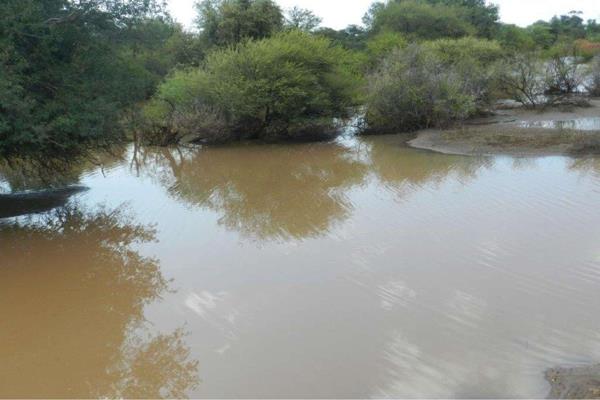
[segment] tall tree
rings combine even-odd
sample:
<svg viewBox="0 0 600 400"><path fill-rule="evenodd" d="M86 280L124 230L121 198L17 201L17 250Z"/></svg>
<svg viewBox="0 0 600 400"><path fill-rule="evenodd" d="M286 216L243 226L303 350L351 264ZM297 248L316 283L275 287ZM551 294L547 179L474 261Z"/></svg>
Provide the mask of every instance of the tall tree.
<svg viewBox="0 0 600 400"><path fill-rule="evenodd" d="M498 28L499 10L497 6L487 4L485 0L391 0L387 2L374 2L363 19L367 28L377 33L383 30L390 30L398 32L407 33L416 38L425 39L444 37L458 37L473 34L483 37L491 38Z"/></svg>
<svg viewBox="0 0 600 400"><path fill-rule="evenodd" d="M236 44L247 38L258 39L268 37L282 29L284 25L284 17L281 9L273 0L204 0L195 4L199 15L196 21L202 37L209 46L226 46Z"/></svg>
<svg viewBox="0 0 600 400"><path fill-rule="evenodd" d="M292 9L288 10L286 17L286 25L288 28L297 29L309 32L313 31L322 23L322 19L316 15L310 10L297 7L293 7Z"/></svg>
<svg viewBox="0 0 600 400"><path fill-rule="evenodd" d="M85 145L109 142L119 138L118 122L122 109L150 95L152 89L148 71L125 56L122 51L127 31L142 20L152 18L166 18L163 3L153 0L5 0L0 3L0 156L31 154L68 156L80 152Z"/></svg>
<svg viewBox="0 0 600 400"><path fill-rule="evenodd" d="M383 6L376 6L372 11L370 28L373 35L384 31L401 32L411 39L435 39L445 37L461 37L475 34L477 29L464 18L463 9L455 6L450 6L434 0L397 0L389 2Z"/></svg>

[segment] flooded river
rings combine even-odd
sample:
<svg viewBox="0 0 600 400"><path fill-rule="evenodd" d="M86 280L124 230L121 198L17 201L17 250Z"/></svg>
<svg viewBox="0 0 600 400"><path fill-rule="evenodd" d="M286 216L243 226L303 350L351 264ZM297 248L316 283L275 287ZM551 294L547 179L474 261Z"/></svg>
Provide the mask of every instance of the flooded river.
<svg viewBox="0 0 600 400"><path fill-rule="evenodd" d="M59 184L86 186L43 214L0 219L0 397L306 397L310 398L403 397L544 397L550 392L543 373L551 367L600 363L600 160L554 157L533 159L457 157L407 149L393 136L363 139L342 139L334 143L227 147L196 150L124 149L122 157L103 160L105 166L81 165ZM5 171L3 187L24 188L20 174Z"/></svg>

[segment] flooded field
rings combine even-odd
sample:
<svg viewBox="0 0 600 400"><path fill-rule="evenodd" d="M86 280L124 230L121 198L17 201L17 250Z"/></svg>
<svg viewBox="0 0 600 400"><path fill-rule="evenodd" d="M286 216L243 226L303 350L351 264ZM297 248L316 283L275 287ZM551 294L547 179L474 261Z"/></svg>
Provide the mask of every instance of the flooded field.
<svg viewBox="0 0 600 400"><path fill-rule="evenodd" d="M198 150L124 149L122 157L104 160L104 168L82 164L56 183L89 187L36 210L54 209L41 214L0 219L0 397L278 397L339 398L388 397L429 398L452 397L546 397L551 389L543 376L549 368L600 363L600 158L531 158L450 156L404 148L395 136L341 140L334 143L224 147ZM2 188L27 189L19 173L4 170ZM49 185L41 180L36 189Z"/></svg>

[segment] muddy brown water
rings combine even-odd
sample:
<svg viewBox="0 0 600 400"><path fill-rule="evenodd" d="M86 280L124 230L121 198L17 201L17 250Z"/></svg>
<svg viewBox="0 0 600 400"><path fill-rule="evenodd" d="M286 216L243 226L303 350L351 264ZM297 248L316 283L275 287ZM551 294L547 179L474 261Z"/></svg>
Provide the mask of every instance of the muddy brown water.
<svg viewBox="0 0 600 400"><path fill-rule="evenodd" d="M364 139L341 139L334 143L227 147L197 150L124 150L123 159L109 161L104 168L81 166L73 183L90 187L53 212L0 221L0 397L246 397L364 398L545 397L551 389L543 377L548 368L600 363L600 159L476 157L449 156L407 149L393 136ZM5 170L4 178L17 188L19 180Z"/></svg>

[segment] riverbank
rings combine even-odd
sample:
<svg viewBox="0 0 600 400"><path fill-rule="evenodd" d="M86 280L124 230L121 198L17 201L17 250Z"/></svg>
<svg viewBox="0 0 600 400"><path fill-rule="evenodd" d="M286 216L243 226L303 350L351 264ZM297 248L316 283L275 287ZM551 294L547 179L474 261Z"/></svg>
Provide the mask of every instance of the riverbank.
<svg viewBox="0 0 600 400"><path fill-rule="evenodd" d="M492 116L473 120L459 128L445 130L431 129L419 132L416 138L407 143L414 148L425 149L447 154L468 155L489 155L502 154L518 156L563 155L581 155L600 154L600 100L590 100L590 106L583 108L554 108L543 111L520 109L509 109L499 110Z"/></svg>
<svg viewBox="0 0 600 400"><path fill-rule="evenodd" d="M575 368L557 368L547 371L546 378L552 387L551 391L547 398L556 399L589 399L600 398L600 365Z"/></svg>

